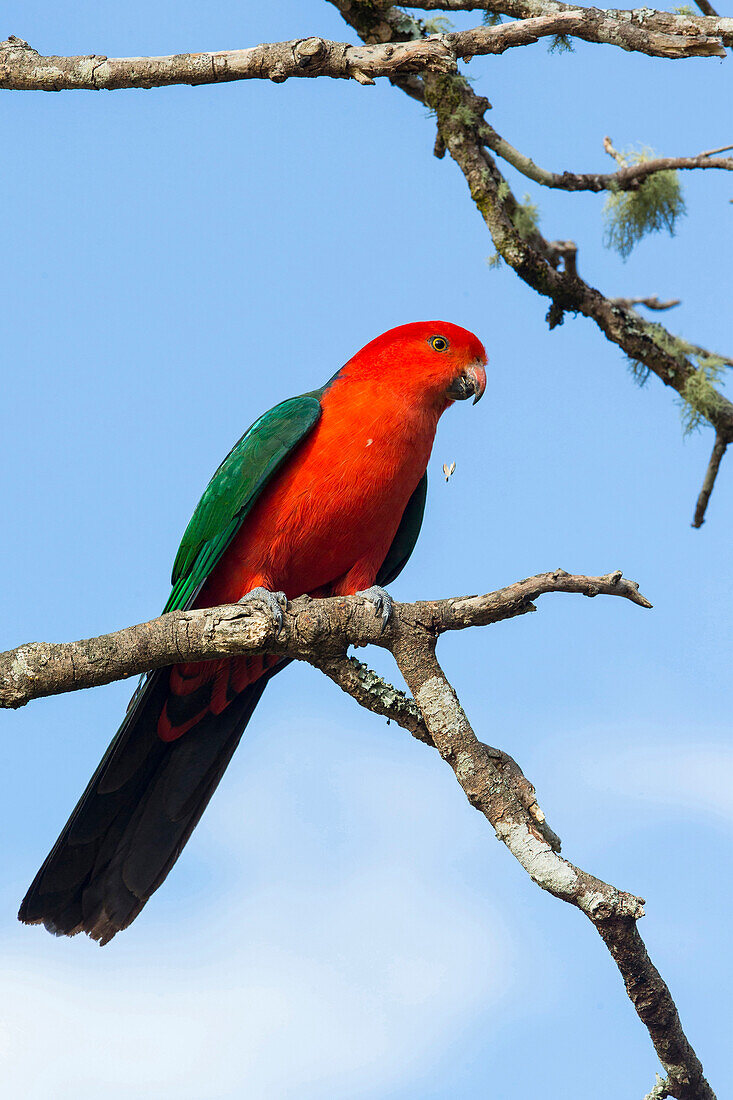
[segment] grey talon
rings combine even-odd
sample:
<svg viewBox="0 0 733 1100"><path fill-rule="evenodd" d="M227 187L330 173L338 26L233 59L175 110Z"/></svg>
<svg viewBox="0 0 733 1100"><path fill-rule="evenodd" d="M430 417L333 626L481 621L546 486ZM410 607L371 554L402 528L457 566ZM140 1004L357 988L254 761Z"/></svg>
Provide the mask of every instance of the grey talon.
<svg viewBox="0 0 733 1100"><path fill-rule="evenodd" d="M381 617L382 626L381 629L382 634L386 628L393 609L393 601L390 595L380 585L373 585L369 589L357 592L356 595L368 601L375 609L375 613Z"/></svg>
<svg viewBox="0 0 733 1100"><path fill-rule="evenodd" d="M241 604L254 603L264 604L276 624L278 632L282 627L284 621L283 608L287 609L287 599L285 593L280 591L272 592L259 585L247 593L237 602Z"/></svg>

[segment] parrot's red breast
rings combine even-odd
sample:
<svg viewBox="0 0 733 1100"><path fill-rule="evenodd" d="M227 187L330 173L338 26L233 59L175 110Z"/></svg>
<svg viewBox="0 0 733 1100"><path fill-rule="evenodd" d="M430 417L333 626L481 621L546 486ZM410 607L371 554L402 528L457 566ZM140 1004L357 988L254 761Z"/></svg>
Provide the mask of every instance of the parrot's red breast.
<svg viewBox="0 0 733 1100"><path fill-rule="evenodd" d="M371 342L344 366L321 398L321 416L316 427L267 486L195 601L198 608L236 602L255 587L284 592L289 600L301 595L350 595L372 586L391 545L407 503L427 467L439 418L452 401L446 393L454 376L471 366L478 373L481 390L485 385L485 350L476 337L465 329L442 322L419 322L391 331ZM276 658L254 657L176 666L170 675L173 695L187 695L213 680L211 699L201 711L180 724L171 723L166 707L159 722L159 737L173 740L194 726L206 709L218 714L235 694L256 679ZM445 352L435 351L428 340L437 331L449 344Z"/></svg>
<svg viewBox="0 0 733 1100"><path fill-rule="evenodd" d="M236 601L258 588L253 599L281 589L288 596L364 593L388 617L388 597L378 589L398 576L417 541L425 503L426 469L439 417L452 401L481 396L486 385L484 348L473 334L453 324L431 321L402 326L384 334L363 348L323 388L283 401L262 415L238 442L213 475L185 531L173 566L172 589L165 608L175 611ZM288 662L268 655L180 665L151 672L140 685L107 752L21 904L19 918L27 923L43 923L52 933L72 935L83 930L103 945L129 925L168 875L211 798L270 679Z"/></svg>

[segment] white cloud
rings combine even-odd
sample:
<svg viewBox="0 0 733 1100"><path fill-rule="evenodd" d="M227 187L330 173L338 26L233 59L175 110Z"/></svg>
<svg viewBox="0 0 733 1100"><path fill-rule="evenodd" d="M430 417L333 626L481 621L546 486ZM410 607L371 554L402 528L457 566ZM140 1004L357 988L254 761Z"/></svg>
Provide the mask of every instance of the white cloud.
<svg viewBox="0 0 733 1100"><path fill-rule="evenodd" d="M266 748L261 760L255 752L209 811L189 869L216 879L216 902L209 891L185 895L177 912L171 905L187 876L185 860L165 886L160 905L102 951L83 939L54 941L38 930L16 929L0 945L0 1072L6 1094L29 1100L70 1100L82 1096L206 1100L244 1096L267 1100L388 1095L445 1055L478 1010L499 999L514 961L511 938L501 919L452 872L467 850L444 843L452 811L435 807L461 803L448 774L369 746L353 747L329 766L330 731L307 744L321 763L305 779L289 758L281 770ZM255 791L266 773L280 794L276 802L261 790L259 810ZM339 827L345 830L339 859L328 860L328 833L338 841Z"/></svg>
<svg viewBox="0 0 733 1100"><path fill-rule="evenodd" d="M195 1099L233 1095L267 1098L320 1095L326 1086L339 1095L373 1095L408 1078L412 1068L449 1044L476 1008L496 998L506 972L506 930L493 928L462 897L449 898L414 878L409 868L395 864L388 872L363 870L326 894L271 892L239 899L200 933L218 943L199 963L192 961L190 937L180 936L159 953L149 944L135 963L101 952L85 943L70 964L62 943L49 941L51 950L0 958L0 1048L5 1094L40 1100L103 1094L108 1098L151 1095Z"/></svg>
<svg viewBox="0 0 733 1100"><path fill-rule="evenodd" d="M678 735L664 739L627 740L627 736L600 736L595 743L598 747L579 752L577 744L573 750L580 756L578 768L586 780L596 788L623 797L708 817L733 825L733 747L726 741L699 741L699 731L694 731L684 740Z"/></svg>

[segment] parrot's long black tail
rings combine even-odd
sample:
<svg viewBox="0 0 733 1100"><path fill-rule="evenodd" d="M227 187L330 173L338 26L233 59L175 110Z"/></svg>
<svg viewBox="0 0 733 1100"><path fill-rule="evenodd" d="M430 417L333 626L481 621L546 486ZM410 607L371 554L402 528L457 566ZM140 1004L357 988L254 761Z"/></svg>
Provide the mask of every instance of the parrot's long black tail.
<svg viewBox="0 0 733 1100"><path fill-rule="evenodd" d="M137 691L123 723L52 850L37 875L20 907L19 919L27 924L40 923L56 935L72 935L83 931L103 945L132 922L172 868L221 779L270 677L285 666L283 661L240 692L219 715L207 712L195 726L176 740L165 743L158 735L158 720L169 693L169 669L152 672Z"/></svg>

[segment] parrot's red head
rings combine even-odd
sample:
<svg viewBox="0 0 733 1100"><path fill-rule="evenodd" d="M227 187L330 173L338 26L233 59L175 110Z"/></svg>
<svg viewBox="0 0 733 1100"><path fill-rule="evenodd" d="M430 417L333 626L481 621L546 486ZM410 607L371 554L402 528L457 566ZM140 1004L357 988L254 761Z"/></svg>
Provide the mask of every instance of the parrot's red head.
<svg viewBox="0 0 733 1100"><path fill-rule="evenodd" d="M405 398L431 402L441 411L454 401L473 397L475 403L483 395L486 385L486 351L477 337L467 329L445 321L412 322L389 330L367 344L343 369L341 376L358 377L390 382L397 386Z"/></svg>

